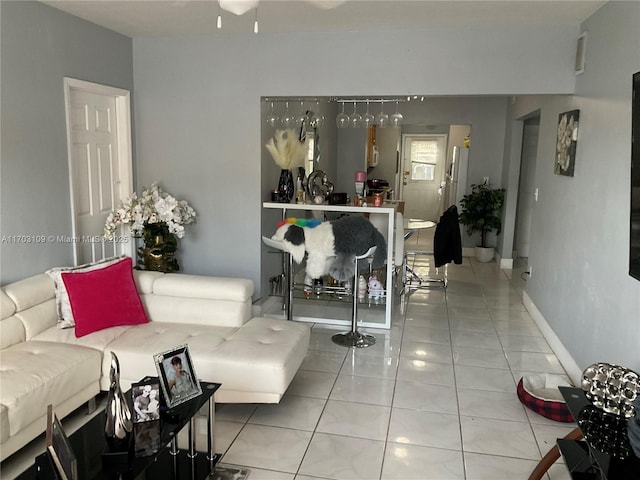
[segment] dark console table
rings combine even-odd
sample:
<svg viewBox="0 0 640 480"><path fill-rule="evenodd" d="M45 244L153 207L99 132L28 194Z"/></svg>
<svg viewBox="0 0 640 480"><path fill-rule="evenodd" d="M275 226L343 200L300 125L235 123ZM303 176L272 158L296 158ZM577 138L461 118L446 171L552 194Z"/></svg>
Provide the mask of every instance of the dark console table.
<svg viewBox="0 0 640 480"><path fill-rule="evenodd" d="M580 433L584 440L578 440L575 435L571 438L558 439L558 447L565 459L566 465L573 480L638 480L640 476L640 459L634 455L628 444L627 429L627 419L610 416L600 423L597 418L602 415L588 400L581 389L573 387L564 387L558 387L574 419L589 419L592 423L588 428L586 424L579 424Z"/></svg>
<svg viewBox="0 0 640 480"><path fill-rule="evenodd" d="M106 448L104 429L106 418L104 410L99 413L68 438L77 458L78 476L80 480L106 480L177 479L204 480L212 473L219 458L215 453L213 438L213 428L215 413L214 393L221 385L216 383L200 382L203 394L169 410L162 410L158 426L160 430L160 439L158 451L148 456L136 457L132 451L128 458L102 458ZM56 479L48 454L44 453L35 458L35 464L20 476L17 480L52 480ZM195 447L195 416L200 409L208 403L208 448L206 453L197 453ZM185 451L177 450L177 433L187 425L189 429L189 448ZM131 405L130 392L126 392L126 397Z"/></svg>

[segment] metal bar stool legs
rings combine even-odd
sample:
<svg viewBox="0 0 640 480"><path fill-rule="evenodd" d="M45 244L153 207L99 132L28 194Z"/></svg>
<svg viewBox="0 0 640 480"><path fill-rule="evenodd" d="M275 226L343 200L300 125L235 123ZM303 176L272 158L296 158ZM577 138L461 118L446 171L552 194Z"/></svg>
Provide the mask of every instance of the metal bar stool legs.
<svg viewBox="0 0 640 480"><path fill-rule="evenodd" d="M376 339L373 335L360 333L357 329L358 295L359 286L358 277L358 263L359 261L372 255L376 248L377 247L371 247L366 253L355 257L355 274L353 284L352 318L351 332L337 334L332 336L332 341L337 344L346 347L351 347L362 348L371 346L376 343Z"/></svg>

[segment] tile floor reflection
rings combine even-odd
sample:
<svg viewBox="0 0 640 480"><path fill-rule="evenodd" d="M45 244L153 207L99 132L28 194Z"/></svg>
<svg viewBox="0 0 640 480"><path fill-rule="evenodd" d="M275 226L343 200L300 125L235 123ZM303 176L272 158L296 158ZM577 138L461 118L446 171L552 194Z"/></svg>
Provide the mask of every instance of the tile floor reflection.
<svg viewBox="0 0 640 480"><path fill-rule="evenodd" d="M251 467L251 479L335 479L423 480L466 479L509 480L526 479L542 455L573 428L571 424L556 423L525 409L516 397L516 384L523 374L538 372L564 373L561 366L521 301L524 283L519 270L500 271L495 262L483 265L465 257L463 264L447 266L448 289L415 290L407 298L403 314L396 303L391 330L364 329L378 337L378 344L368 349L347 349L331 343L331 335L346 328L313 324L309 353L283 400L277 405L219 405L216 422L217 449L224 452L223 462ZM566 480L571 477L561 463L549 471L548 480ZM414 267L419 273L431 276L430 257L420 256Z"/></svg>

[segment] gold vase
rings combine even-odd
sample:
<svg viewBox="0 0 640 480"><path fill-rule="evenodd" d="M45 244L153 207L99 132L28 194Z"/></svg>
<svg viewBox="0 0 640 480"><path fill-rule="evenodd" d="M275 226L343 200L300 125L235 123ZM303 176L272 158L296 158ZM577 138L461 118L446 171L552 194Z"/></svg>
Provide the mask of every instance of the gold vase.
<svg viewBox="0 0 640 480"><path fill-rule="evenodd" d="M151 271L170 272L178 270L177 261L173 253L167 251L167 246L163 236L159 235L156 235L152 244L143 248L143 257L145 269Z"/></svg>

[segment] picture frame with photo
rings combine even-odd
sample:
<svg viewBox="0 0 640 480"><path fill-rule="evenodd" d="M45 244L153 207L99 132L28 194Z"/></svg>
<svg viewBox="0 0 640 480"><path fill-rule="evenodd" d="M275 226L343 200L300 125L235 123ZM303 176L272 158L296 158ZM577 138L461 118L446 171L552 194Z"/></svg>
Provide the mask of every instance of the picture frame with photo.
<svg viewBox="0 0 640 480"><path fill-rule="evenodd" d="M161 397L160 384L158 380L146 380L146 379L131 385L131 391L133 411L133 423L139 423L159 420L160 416L160 409Z"/></svg>
<svg viewBox="0 0 640 480"><path fill-rule="evenodd" d="M45 436L46 448L54 466L57 478L61 480L78 480L77 459L62 425L53 410L53 404L47 405L47 426Z"/></svg>
<svg viewBox="0 0 640 480"><path fill-rule="evenodd" d="M202 394L202 390L196 375L192 360L189 352L188 345L184 344L164 352L153 355L167 408L171 408L185 402Z"/></svg>

